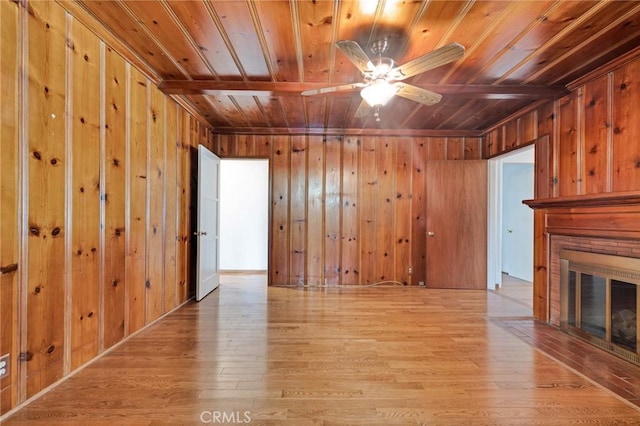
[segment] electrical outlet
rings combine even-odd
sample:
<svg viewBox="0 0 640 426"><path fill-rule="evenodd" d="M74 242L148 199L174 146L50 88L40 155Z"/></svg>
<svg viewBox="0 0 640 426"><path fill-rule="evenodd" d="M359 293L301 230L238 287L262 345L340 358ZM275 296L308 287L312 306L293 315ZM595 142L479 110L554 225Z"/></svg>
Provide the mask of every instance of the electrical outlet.
<svg viewBox="0 0 640 426"><path fill-rule="evenodd" d="M419 281L419 286L425 286L425 282L423 281Z"/></svg>
<svg viewBox="0 0 640 426"><path fill-rule="evenodd" d="M9 369L10 363L9 365L10 358L10 354L6 354L1 357L0 358L0 379L1 379L8 376L9 374Z"/></svg>
<svg viewBox="0 0 640 426"><path fill-rule="evenodd" d="M411 275L412 273L412 267L409 267L408 270L408 274Z"/></svg>

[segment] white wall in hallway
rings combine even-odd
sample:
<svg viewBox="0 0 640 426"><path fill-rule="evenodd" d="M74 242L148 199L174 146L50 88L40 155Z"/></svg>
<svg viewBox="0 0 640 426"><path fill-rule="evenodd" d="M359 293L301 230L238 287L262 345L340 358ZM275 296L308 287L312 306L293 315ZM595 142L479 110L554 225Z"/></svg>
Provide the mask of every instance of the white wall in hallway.
<svg viewBox="0 0 640 426"><path fill-rule="evenodd" d="M268 199L269 181L268 160L245 160L223 159L221 163L220 224L220 269L238 271L246 270L255 271L262 270L266 271L268 266Z"/></svg>

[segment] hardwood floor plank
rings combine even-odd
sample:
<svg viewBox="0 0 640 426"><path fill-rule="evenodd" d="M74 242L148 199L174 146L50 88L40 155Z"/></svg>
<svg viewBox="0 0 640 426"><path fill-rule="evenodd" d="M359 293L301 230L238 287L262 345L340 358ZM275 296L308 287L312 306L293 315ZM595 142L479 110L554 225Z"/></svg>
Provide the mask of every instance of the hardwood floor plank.
<svg viewBox="0 0 640 426"><path fill-rule="evenodd" d="M251 425L394 425L445 424L496 425L639 424L640 368L595 349L531 319L531 308L494 292L401 288L299 288L267 287L263 276L223 276L220 288L199 303L190 303L124 342L48 393L9 417L3 424L112 424L135 425L199 424L215 415L237 416L247 414Z"/></svg>

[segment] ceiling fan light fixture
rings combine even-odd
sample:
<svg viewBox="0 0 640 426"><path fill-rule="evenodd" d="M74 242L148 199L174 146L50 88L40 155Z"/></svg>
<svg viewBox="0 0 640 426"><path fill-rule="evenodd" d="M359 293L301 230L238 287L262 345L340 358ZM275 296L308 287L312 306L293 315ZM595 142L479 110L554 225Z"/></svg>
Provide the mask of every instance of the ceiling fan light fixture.
<svg viewBox="0 0 640 426"><path fill-rule="evenodd" d="M370 85L366 87L360 92L361 96L371 107L380 106L384 106L396 93L396 88L387 81L383 79L377 79Z"/></svg>

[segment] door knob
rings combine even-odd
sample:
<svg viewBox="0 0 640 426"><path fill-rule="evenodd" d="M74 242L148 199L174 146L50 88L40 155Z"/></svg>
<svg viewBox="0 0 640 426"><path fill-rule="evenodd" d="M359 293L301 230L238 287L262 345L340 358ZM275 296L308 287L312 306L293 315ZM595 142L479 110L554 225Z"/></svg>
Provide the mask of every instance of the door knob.
<svg viewBox="0 0 640 426"><path fill-rule="evenodd" d="M427 235L430 237L434 237L435 235L435 233L430 231L426 233L428 234Z"/></svg>
<svg viewBox="0 0 640 426"><path fill-rule="evenodd" d="M195 231L197 232L193 232L193 235L198 236L206 236L207 234L207 232L205 231L199 232Z"/></svg>

